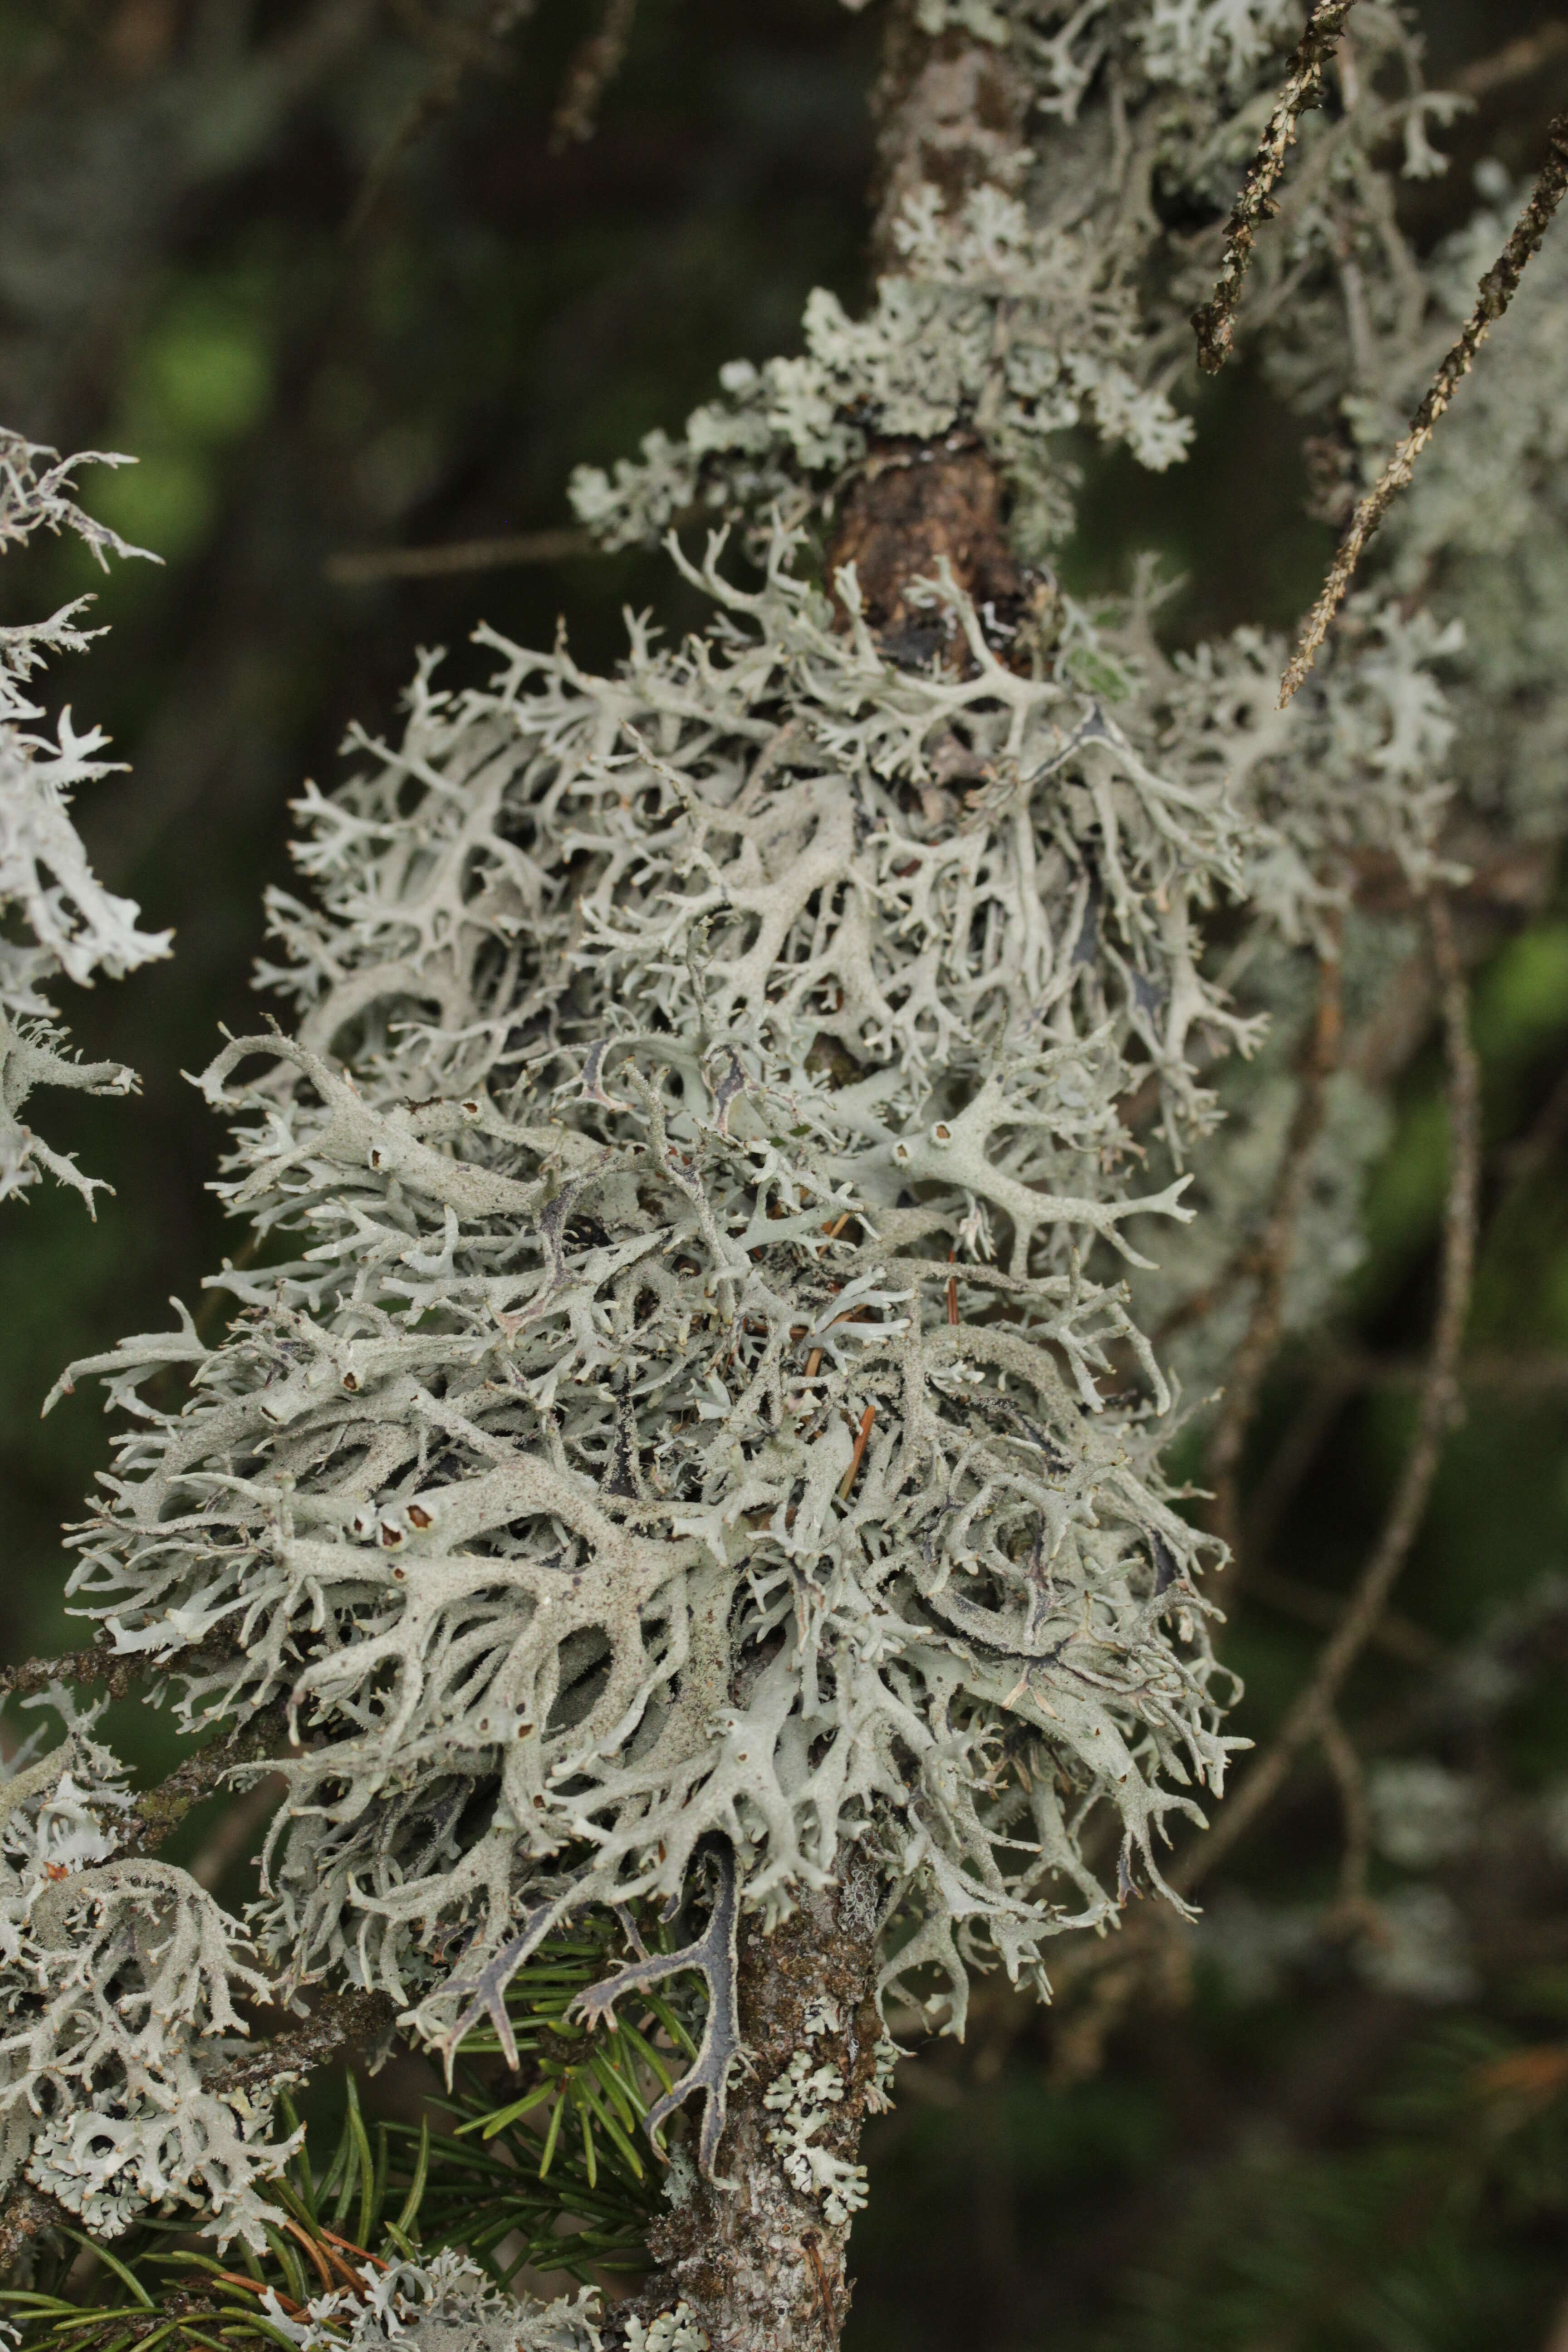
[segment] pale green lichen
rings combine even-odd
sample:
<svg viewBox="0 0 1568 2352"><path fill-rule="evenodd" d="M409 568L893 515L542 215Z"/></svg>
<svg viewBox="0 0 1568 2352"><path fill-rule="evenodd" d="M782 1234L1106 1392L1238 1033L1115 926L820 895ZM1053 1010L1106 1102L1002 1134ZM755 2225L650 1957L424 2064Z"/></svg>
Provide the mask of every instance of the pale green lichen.
<svg viewBox="0 0 1568 2352"><path fill-rule="evenodd" d="M261 2304L273 2335L302 2352L385 2352L394 2346L405 2352L602 2352L602 2299L593 2289L542 2305L503 2294L472 2259L448 2248L426 2258L363 2264L355 2283L316 2297L300 2313L287 2311L270 2289Z"/></svg>
<svg viewBox="0 0 1568 2352"><path fill-rule="evenodd" d="M22 1121L27 1097L39 1085L123 1095L135 1085L133 1073L115 1064L86 1065L71 1057L44 987L58 976L89 986L98 971L117 978L169 951L169 935L140 931L136 905L106 890L95 877L68 811L78 788L115 772L102 730L77 731L68 705L48 734L29 682L53 656L84 650L95 634L80 625L89 598L78 598L42 622L0 628L0 906L15 930L0 941L0 1202L24 1190L46 1171L79 1192L90 1210L100 1181L84 1177L68 1156L55 1151ZM0 552L19 548L40 533L74 535L98 558L140 555L75 503L74 470L84 464L128 462L93 453L62 461L52 452L0 429Z"/></svg>
<svg viewBox="0 0 1568 2352"><path fill-rule="evenodd" d="M1060 225L1037 227L1015 195L984 184L952 215L929 185L910 200L894 228L900 268L879 281L874 309L858 321L825 289L810 296L803 322L805 354L756 366L737 361L721 372L721 398L694 411L679 443L658 432L645 439L640 461L619 460L613 474L581 467L570 485L576 514L609 547L658 537L678 515L695 505L747 510L798 503L803 488L826 490L884 437L935 440L951 432L979 430L1015 478L1028 505L1030 541L1043 548L1071 527L1071 467L1051 445L1079 424L1092 425L1104 443L1125 443L1142 465L1160 472L1185 455L1192 427L1142 376L1134 293L1105 263L1094 238Z"/></svg>
<svg viewBox="0 0 1568 2352"><path fill-rule="evenodd" d="M246 2047L235 1997L268 1998L268 1982L247 1961L241 1930L185 1872L149 1857L120 1858L131 1801L121 1766L91 1733L93 1714L73 1718L69 1700L57 1690L52 1702L70 1724L63 1742L36 1759L37 1736L24 1746L0 1782L0 2191L22 2179L54 2198L99 2237L112 2238L150 2208L194 2210L219 2238L265 2244L266 2184L289 2150L272 2142L271 2091L258 2102L214 2082Z"/></svg>
<svg viewBox="0 0 1568 2352"><path fill-rule="evenodd" d="M1166 1388L1115 1286L1082 1265L1097 1238L1121 1258L1183 1191L1139 1185L1113 1111L1133 1040L1161 1073L1173 1137L1206 1118L1184 1040L1232 1016L1195 967L1194 913L1241 856L1223 787L1171 783L1071 672L1027 680L991 659L963 599L951 607L979 649L975 675L900 673L791 573L784 541L760 597L707 577L728 616L715 641L659 656L645 641L616 680L508 648L494 689L449 701L422 680L405 739L340 801L309 803L324 912L279 902L306 1042L236 1044L206 1079L212 1099L255 1110L231 1198L308 1246L293 1265L226 1278L250 1309L224 1345L134 1341L98 1365L121 1400L173 1359L195 1371L184 1413L144 1412L76 1580L119 1643L164 1655L228 1621L244 1629L244 1654L190 1684L190 1708L254 1706L286 1690L315 1729L269 1862L268 1946L299 1973L331 1965L396 1992L438 2032L456 2001L431 1954L468 1920L472 1960L500 1945L519 1907L677 1893L700 1840L731 1840L753 1903L829 1875L844 1837L876 1840L911 1939L891 1968L942 1961L957 2011L969 1958L1035 1968L1041 1936L1114 1910L1076 1853L1078 1825L1102 1806L1121 1820L1126 1874L1158 1879L1160 1822L1224 1766L1194 1572L1204 1543L1163 1499L1156 1465ZM954 760L995 771L997 797L955 826ZM1009 1732L1048 1759L1024 1778L997 1772ZM1109 1407L1102 1388L1125 1357L1137 1399ZM273 1075L235 1093L230 1074L258 1053ZM998 1866L1023 1831L1038 1859ZM353 1053L352 1087L319 1052Z"/></svg>

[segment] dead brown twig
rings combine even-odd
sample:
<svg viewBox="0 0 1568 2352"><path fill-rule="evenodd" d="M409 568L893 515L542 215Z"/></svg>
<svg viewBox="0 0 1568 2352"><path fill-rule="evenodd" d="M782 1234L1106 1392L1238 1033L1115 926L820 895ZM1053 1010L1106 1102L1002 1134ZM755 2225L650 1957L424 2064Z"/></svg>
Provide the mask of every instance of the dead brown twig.
<svg viewBox="0 0 1568 2352"><path fill-rule="evenodd" d="M838 1489L840 1499L847 1501L852 1491L860 1468L872 1427L877 1415L877 1406L873 1403L867 1406L856 1437L851 1459Z"/></svg>
<svg viewBox="0 0 1568 2352"><path fill-rule="evenodd" d="M561 561L603 551L588 531L573 525L504 536L424 547L341 552L327 556L322 568L327 580L336 585L365 585L394 579L436 578L476 571Z"/></svg>
<svg viewBox="0 0 1568 2352"><path fill-rule="evenodd" d="M337 552L325 559L322 574L334 584L354 586L399 578L434 578L477 571L600 556L608 551L587 530L575 526L557 526L527 532L425 547ZM670 518L668 529L678 532L700 520L711 527L722 519L710 507L695 505L677 510Z"/></svg>
<svg viewBox="0 0 1568 2352"><path fill-rule="evenodd" d="M1354 0L1316 0L1258 150L1227 225L1224 256L1212 299L1193 314L1199 363L1205 373L1219 373L1233 350L1237 311L1259 227L1277 209L1272 194L1296 135L1300 117L1313 102Z"/></svg>
<svg viewBox="0 0 1568 2352"><path fill-rule="evenodd" d="M1190 1892L1235 1846L1283 1786L1300 1752L1321 1736L1349 1673L1372 1637L1425 1516L1446 1437L1458 1410L1459 1353L1468 1312L1473 1276L1481 1154L1479 1066L1469 1029L1468 992L1447 902L1439 894L1428 902L1428 929L1437 980L1447 1062L1450 1166L1444 1223L1438 1308L1415 1437L1390 1508L1338 1628L1323 1648L1310 1681L1289 1710L1271 1745L1255 1762L1209 1834L1188 1853L1171 1877L1179 1892Z"/></svg>
<svg viewBox="0 0 1568 2352"><path fill-rule="evenodd" d="M1331 1633L1342 1623L1347 1604L1341 1595L1272 1569L1249 1565L1247 1590L1247 1599L1289 1618ZM1444 1664L1448 1653L1441 1641L1392 1608L1382 1615L1370 1638L1372 1643L1398 1663L1428 1673Z"/></svg>
<svg viewBox="0 0 1568 2352"><path fill-rule="evenodd" d="M1306 677L1348 591L1366 544L1413 476L1415 466L1496 320L1507 310L1531 256L1537 251L1568 186L1568 115L1558 115L1549 127L1549 153L1529 200L1499 260L1480 282L1477 303L1458 341L1447 354L1405 437L1400 441L1375 484L1358 504L1320 597L1306 623L1281 686L1280 709L1288 706Z"/></svg>
<svg viewBox="0 0 1568 2352"><path fill-rule="evenodd" d="M1455 77L1452 87L1465 96L1478 101L1512 85L1531 79L1543 69L1568 53L1568 20L1557 19L1505 45L1501 49L1471 63Z"/></svg>
<svg viewBox="0 0 1568 2352"><path fill-rule="evenodd" d="M624 63L637 12L637 0L608 0L598 29L581 41L568 66L564 84L552 118L550 143L552 152L561 152L573 142L586 142L594 135L604 94Z"/></svg>

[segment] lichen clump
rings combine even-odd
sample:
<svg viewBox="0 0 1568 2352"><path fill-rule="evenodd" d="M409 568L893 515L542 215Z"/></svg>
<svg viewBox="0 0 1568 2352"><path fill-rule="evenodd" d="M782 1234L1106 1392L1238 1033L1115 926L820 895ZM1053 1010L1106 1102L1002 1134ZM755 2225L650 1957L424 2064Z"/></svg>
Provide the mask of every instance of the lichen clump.
<svg viewBox="0 0 1568 2352"><path fill-rule="evenodd" d="M939 1963L957 2020L971 1963L1032 1970L1050 1933L1109 1917L1131 1885L1159 1885L1163 1819L1220 1784L1226 1746L1196 1573L1206 1544L1168 1501L1157 1461L1172 1399L1113 1271L1182 1206L1183 1180L1147 1189L1116 1111L1142 1070L1160 1090L1173 1142L1206 1117L1186 1041L1232 1019L1196 966L1195 910L1242 867L1226 792L1170 781L1075 674L1080 635L1036 678L1002 666L961 597L973 674L900 672L799 578L785 538L756 594L705 573L722 616L716 635L603 680L508 646L492 688L450 698L422 678L405 737L338 800L310 803L319 908L279 903L300 1039L237 1041L206 1076L211 1098L249 1117L230 1194L266 1231L302 1236L289 1265L224 1277L246 1310L225 1343L134 1341L99 1368L121 1402L173 1355L195 1374L184 1412L142 1412L75 1580L118 1643L167 1657L232 1625L233 1652L185 1680L193 1715L289 1700L306 1739L269 1856L262 1937L297 1979L328 1967L393 1992L435 2034L521 1911L679 1894L704 1839L729 1841L752 1905L833 1874L847 1838L874 1842L902 1924L889 1972ZM1079 1857L1083 1822L1107 1809L1121 1825L1109 1889ZM970 807L956 774L993 774Z"/></svg>
<svg viewBox="0 0 1568 2352"><path fill-rule="evenodd" d="M271 2097L256 2102L222 2080L249 2031L233 2006L237 1997L269 1995L237 1925L187 1873L150 1857L121 1854L131 1799L113 1755L91 1736L92 1716L72 1719L71 1700L57 1689L53 1700L72 1724L64 1741L39 1757L36 1733L0 1780L0 2191L24 2176L102 2237L117 2236L137 2215L175 2195L198 2200L220 2242L237 2235L259 2246L270 2210L259 2185L288 2152L271 2142Z"/></svg>

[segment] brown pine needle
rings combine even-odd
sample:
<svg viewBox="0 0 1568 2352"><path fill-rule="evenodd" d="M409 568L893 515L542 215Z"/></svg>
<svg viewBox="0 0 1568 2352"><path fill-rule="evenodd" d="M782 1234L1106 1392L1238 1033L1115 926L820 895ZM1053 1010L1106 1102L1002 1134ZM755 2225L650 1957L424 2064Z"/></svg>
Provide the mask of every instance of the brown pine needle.
<svg viewBox="0 0 1568 2352"><path fill-rule="evenodd" d="M1305 625L1295 654L1282 681L1279 708L1287 708L1306 677L1349 589L1363 551L1400 491L1410 483L1415 467L1493 324L1508 309L1530 258L1537 250L1568 186L1568 116L1557 116L1549 127L1549 153L1533 191L1500 257L1480 282L1476 306L1459 338L1443 362L1404 439L1397 446L1375 485L1359 503L1321 593Z"/></svg>
<svg viewBox="0 0 1568 2352"><path fill-rule="evenodd" d="M877 1414L877 1406L873 1403L866 1408L855 1443L851 1461L838 1489L840 1499L847 1501L850 1496L863 1459L871 1429Z"/></svg>
<svg viewBox="0 0 1568 2352"><path fill-rule="evenodd" d="M1193 317L1200 367L1208 373L1219 373L1233 350L1236 317L1253 248L1261 223L1274 215L1272 193L1296 136L1299 119L1317 95L1325 68L1355 0L1316 0L1258 150L1227 225L1224 257L1214 295Z"/></svg>
<svg viewBox="0 0 1568 2352"><path fill-rule="evenodd" d="M281 2226L297 2240L318 2272L326 2293L330 2294L337 2291L339 2284L328 2263L325 2250L290 2217L284 2216Z"/></svg>

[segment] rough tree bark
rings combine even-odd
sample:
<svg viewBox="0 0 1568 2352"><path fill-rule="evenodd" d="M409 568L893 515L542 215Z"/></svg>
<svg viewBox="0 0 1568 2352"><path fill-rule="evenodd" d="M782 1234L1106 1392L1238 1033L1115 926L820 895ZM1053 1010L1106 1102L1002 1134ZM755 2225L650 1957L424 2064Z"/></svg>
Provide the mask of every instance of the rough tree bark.
<svg viewBox="0 0 1568 2352"><path fill-rule="evenodd" d="M931 614L905 601L908 583L932 575L942 558L982 612L989 603L1000 618L1015 618L1025 586L1007 536L1005 488L998 470L974 436L953 433L939 442L888 441L878 446L840 500L828 568L854 562L868 621L895 658L922 662L936 648ZM901 262L894 229L904 205L924 185L933 185L950 209L986 181L1015 189L1028 158L1022 140L1027 92L1009 53L955 30L933 37L920 32L910 0L898 0L890 12L882 67L871 100L879 135L871 256L879 275L897 273Z"/></svg>
<svg viewBox="0 0 1568 2352"><path fill-rule="evenodd" d="M730 2092L729 2115L714 2181L696 2180L689 2194L649 2235L658 2274L636 2303L648 2316L683 2303L717 2352L836 2352L851 2294L846 2267L849 2225L829 2223L816 2197L802 2193L790 2180L770 2136L779 2126L779 2112L764 2105L765 2094L804 2050L814 2066L836 2065L845 2086L818 2143L845 2163L855 2162L875 2074L881 2029L876 2000L880 1887L876 1865L858 1852L845 1860L837 1887L803 1896L794 1915L768 1935L755 1920L742 1924L739 1943L739 2014L750 2067Z"/></svg>
<svg viewBox="0 0 1568 2352"><path fill-rule="evenodd" d="M830 2222L818 2198L803 2194L788 2179L774 2139L779 2116L764 2100L799 2051L838 2070L845 2088L818 2142L844 2163L855 2162L876 2074L878 1933L883 1895L875 1864L858 1849L843 1856L837 1885L819 1894L802 1893L796 1911L772 1933L743 1918L739 1934L739 2019L751 2064L731 2085L714 2182L700 2181L649 2236L658 2271L627 2307L647 2318L682 2304L717 2352L837 2352L851 2294L847 2265L850 2221ZM884 442L841 495L828 552L829 572L854 562L868 621L893 660L925 661L939 647L930 612L907 601L908 585L932 573L943 557L977 605L1005 617L1024 604L1026 584L1008 541L1004 478L975 437L955 433L938 442ZM924 184L935 184L949 207L987 180L1014 190L1027 161L1022 143L1026 99L1021 77L1005 52L952 30L933 39L918 29L915 0L892 0L880 75L872 100L879 136L871 257L879 275L900 267L893 226L904 202Z"/></svg>

